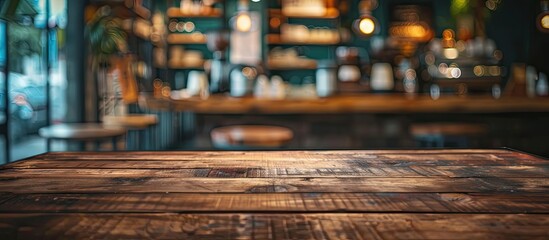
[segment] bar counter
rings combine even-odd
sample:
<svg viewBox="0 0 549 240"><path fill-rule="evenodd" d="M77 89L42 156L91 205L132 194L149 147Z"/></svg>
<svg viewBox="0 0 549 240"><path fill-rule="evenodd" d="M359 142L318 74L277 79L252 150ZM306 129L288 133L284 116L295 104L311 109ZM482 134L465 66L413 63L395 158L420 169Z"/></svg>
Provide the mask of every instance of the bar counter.
<svg viewBox="0 0 549 240"><path fill-rule="evenodd" d="M304 151L186 152L50 153L2 166L0 174L0 239L134 239L139 238L160 239L549 239L549 161L529 154L506 150L415 150L379 151Z"/></svg>
<svg viewBox="0 0 549 240"><path fill-rule="evenodd" d="M251 97L235 98L224 95L213 95L206 99L195 98L176 100L164 98L143 97L143 105L152 110L172 111L176 112L187 111L202 114L329 114L352 113L510 113L533 112L549 112L549 98L503 97L499 99L495 99L489 96L441 96L437 101L426 95L407 96L403 94L356 94L354 95L339 95L325 98L307 99L263 100Z"/></svg>

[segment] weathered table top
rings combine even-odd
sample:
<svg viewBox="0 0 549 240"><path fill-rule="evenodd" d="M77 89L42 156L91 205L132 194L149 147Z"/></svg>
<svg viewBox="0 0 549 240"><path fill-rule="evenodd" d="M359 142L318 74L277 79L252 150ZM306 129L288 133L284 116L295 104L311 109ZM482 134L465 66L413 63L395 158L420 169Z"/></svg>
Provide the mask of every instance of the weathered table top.
<svg viewBox="0 0 549 240"><path fill-rule="evenodd" d="M549 161L523 153L503 150L423 150L419 151L299 151L277 152L179 152L51 153L3 166L0 170L0 239L75 239L88 238L111 239L143 238L164 239L383 239L549 239Z"/></svg>

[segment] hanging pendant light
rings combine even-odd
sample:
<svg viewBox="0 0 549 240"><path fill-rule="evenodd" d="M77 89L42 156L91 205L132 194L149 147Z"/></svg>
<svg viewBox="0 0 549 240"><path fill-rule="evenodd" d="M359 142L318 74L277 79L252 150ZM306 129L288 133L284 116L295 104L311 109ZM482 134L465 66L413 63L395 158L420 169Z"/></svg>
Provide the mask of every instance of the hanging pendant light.
<svg viewBox="0 0 549 240"><path fill-rule="evenodd" d="M378 6L377 0L362 0L359 4L359 6L361 17L353 22L353 29L355 33L362 37L370 37L375 34L379 32L379 24L376 18L371 15L372 10L374 10Z"/></svg>
<svg viewBox="0 0 549 240"><path fill-rule="evenodd" d="M240 32L248 32L252 30L253 24L252 19L249 13L249 4L248 0L239 0L238 5L238 12L231 20L232 24L231 24L234 30Z"/></svg>

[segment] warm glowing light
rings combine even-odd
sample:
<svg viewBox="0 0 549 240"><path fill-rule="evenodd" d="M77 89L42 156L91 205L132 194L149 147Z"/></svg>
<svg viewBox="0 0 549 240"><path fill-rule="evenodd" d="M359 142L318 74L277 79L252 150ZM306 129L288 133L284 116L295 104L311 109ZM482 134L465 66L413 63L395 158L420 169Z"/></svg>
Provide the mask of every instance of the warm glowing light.
<svg viewBox="0 0 549 240"><path fill-rule="evenodd" d="M459 57L459 51L455 48L446 48L443 50L443 54L445 58L450 59L455 59Z"/></svg>
<svg viewBox="0 0 549 240"><path fill-rule="evenodd" d="M457 40L456 47L459 51L460 52L464 52L466 49L466 44L463 40L459 40L458 42Z"/></svg>
<svg viewBox="0 0 549 240"><path fill-rule="evenodd" d="M192 22L187 22L186 24L185 22L184 29L187 32L191 32L195 30L195 24Z"/></svg>
<svg viewBox="0 0 549 240"><path fill-rule="evenodd" d="M161 92L162 96L166 97L170 97L171 93L171 90L169 86L163 86Z"/></svg>
<svg viewBox="0 0 549 240"><path fill-rule="evenodd" d="M439 64L439 65L438 69L441 74L446 74L448 70L448 65L446 63L443 63Z"/></svg>
<svg viewBox="0 0 549 240"><path fill-rule="evenodd" d="M503 52L501 50L498 50L494 51L493 55L496 60L499 61L503 59Z"/></svg>
<svg viewBox="0 0 549 240"><path fill-rule="evenodd" d="M496 10L497 6L495 1L491 0L487 0L489 1L486 1L485 5L488 9L493 11Z"/></svg>
<svg viewBox="0 0 549 240"><path fill-rule="evenodd" d="M425 28L424 26L415 24L414 25L410 25L396 26L391 27L390 32L392 36L405 37L412 38L423 39L427 37L429 32Z"/></svg>
<svg viewBox="0 0 549 240"><path fill-rule="evenodd" d="M497 66L492 66L490 67L489 67L488 71L491 76L501 76L501 68Z"/></svg>
<svg viewBox="0 0 549 240"><path fill-rule="evenodd" d="M473 71L475 75L479 77L484 76L485 72L484 67L479 65L478 65L474 67Z"/></svg>
<svg viewBox="0 0 549 240"><path fill-rule="evenodd" d="M250 15L247 13L243 12L236 16L235 25L236 30L242 32L247 32L251 30L252 26L252 21Z"/></svg>
<svg viewBox="0 0 549 240"><path fill-rule="evenodd" d="M280 18L274 17L276 18L271 18L269 23L271 28L279 28L281 24L281 22Z"/></svg>
<svg viewBox="0 0 549 240"><path fill-rule="evenodd" d="M428 52L425 57L425 62L429 65L434 65L436 60L435 56L432 52Z"/></svg>
<svg viewBox="0 0 549 240"><path fill-rule="evenodd" d="M375 30L375 22L370 18L364 18L360 20L359 25L359 29L361 33L368 35L372 34Z"/></svg>
<svg viewBox="0 0 549 240"><path fill-rule="evenodd" d="M450 29L445 29L443 32L443 39L447 40L449 39L453 39L455 35L454 31Z"/></svg>
<svg viewBox="0 0 549 240"><path fill-rule="evenodd" d="M449 72L450 72L450 76L453 78L460 78L461 76L461 69L459 68L451 68Z"/></svg>
<svg viewBox="0 0 549 240"><path fill-rule="evenodd" d="M541 19L541 27L545 29L549 29L549 14L544 16Z"/></svg>
<svg viewBox="0 0 549 240"><path fill-rule="evenodd" d="M412 69L409 69L405 71L405 79L409 80L413 80L416 79L417 75L416 71Z"/></svg>

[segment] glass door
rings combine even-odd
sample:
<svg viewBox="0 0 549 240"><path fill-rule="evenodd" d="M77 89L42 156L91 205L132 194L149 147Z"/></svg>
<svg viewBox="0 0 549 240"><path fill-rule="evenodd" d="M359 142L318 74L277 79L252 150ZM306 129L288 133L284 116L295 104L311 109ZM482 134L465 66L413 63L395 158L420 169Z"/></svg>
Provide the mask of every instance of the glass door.
<svg viewBox="0 0 549 240"><path fill-rule="evenodd" d="M65 95L66 75L63 47L64 33L63 29L66 24L66 0L19 0L19 9L25 7L29 9L29 14L18 15L9 19L0 30L6 32L0 43L3 47L4 55L8 60L4 67L3 82L4 89L0 89L6 96L3 101L4 117L0 118L7 133L3 145L7 152L12 152L10 157L3 156L0 163L12 161L42 153L46 151L46 141L37 135L40 128L49 125L52 121L62 121L65 115L66 109Z"/></svg>
<svg viewBox="0 0 549 240"><path fill-rule="evenodd" d="M0 164L7 163L10 154L8 145L9 145L8 141L9 139L7 131L8 120L7 97L7 84L5 74L7 72L6 57L6 25L4 21L0 21L0 154Z"/></svg>

